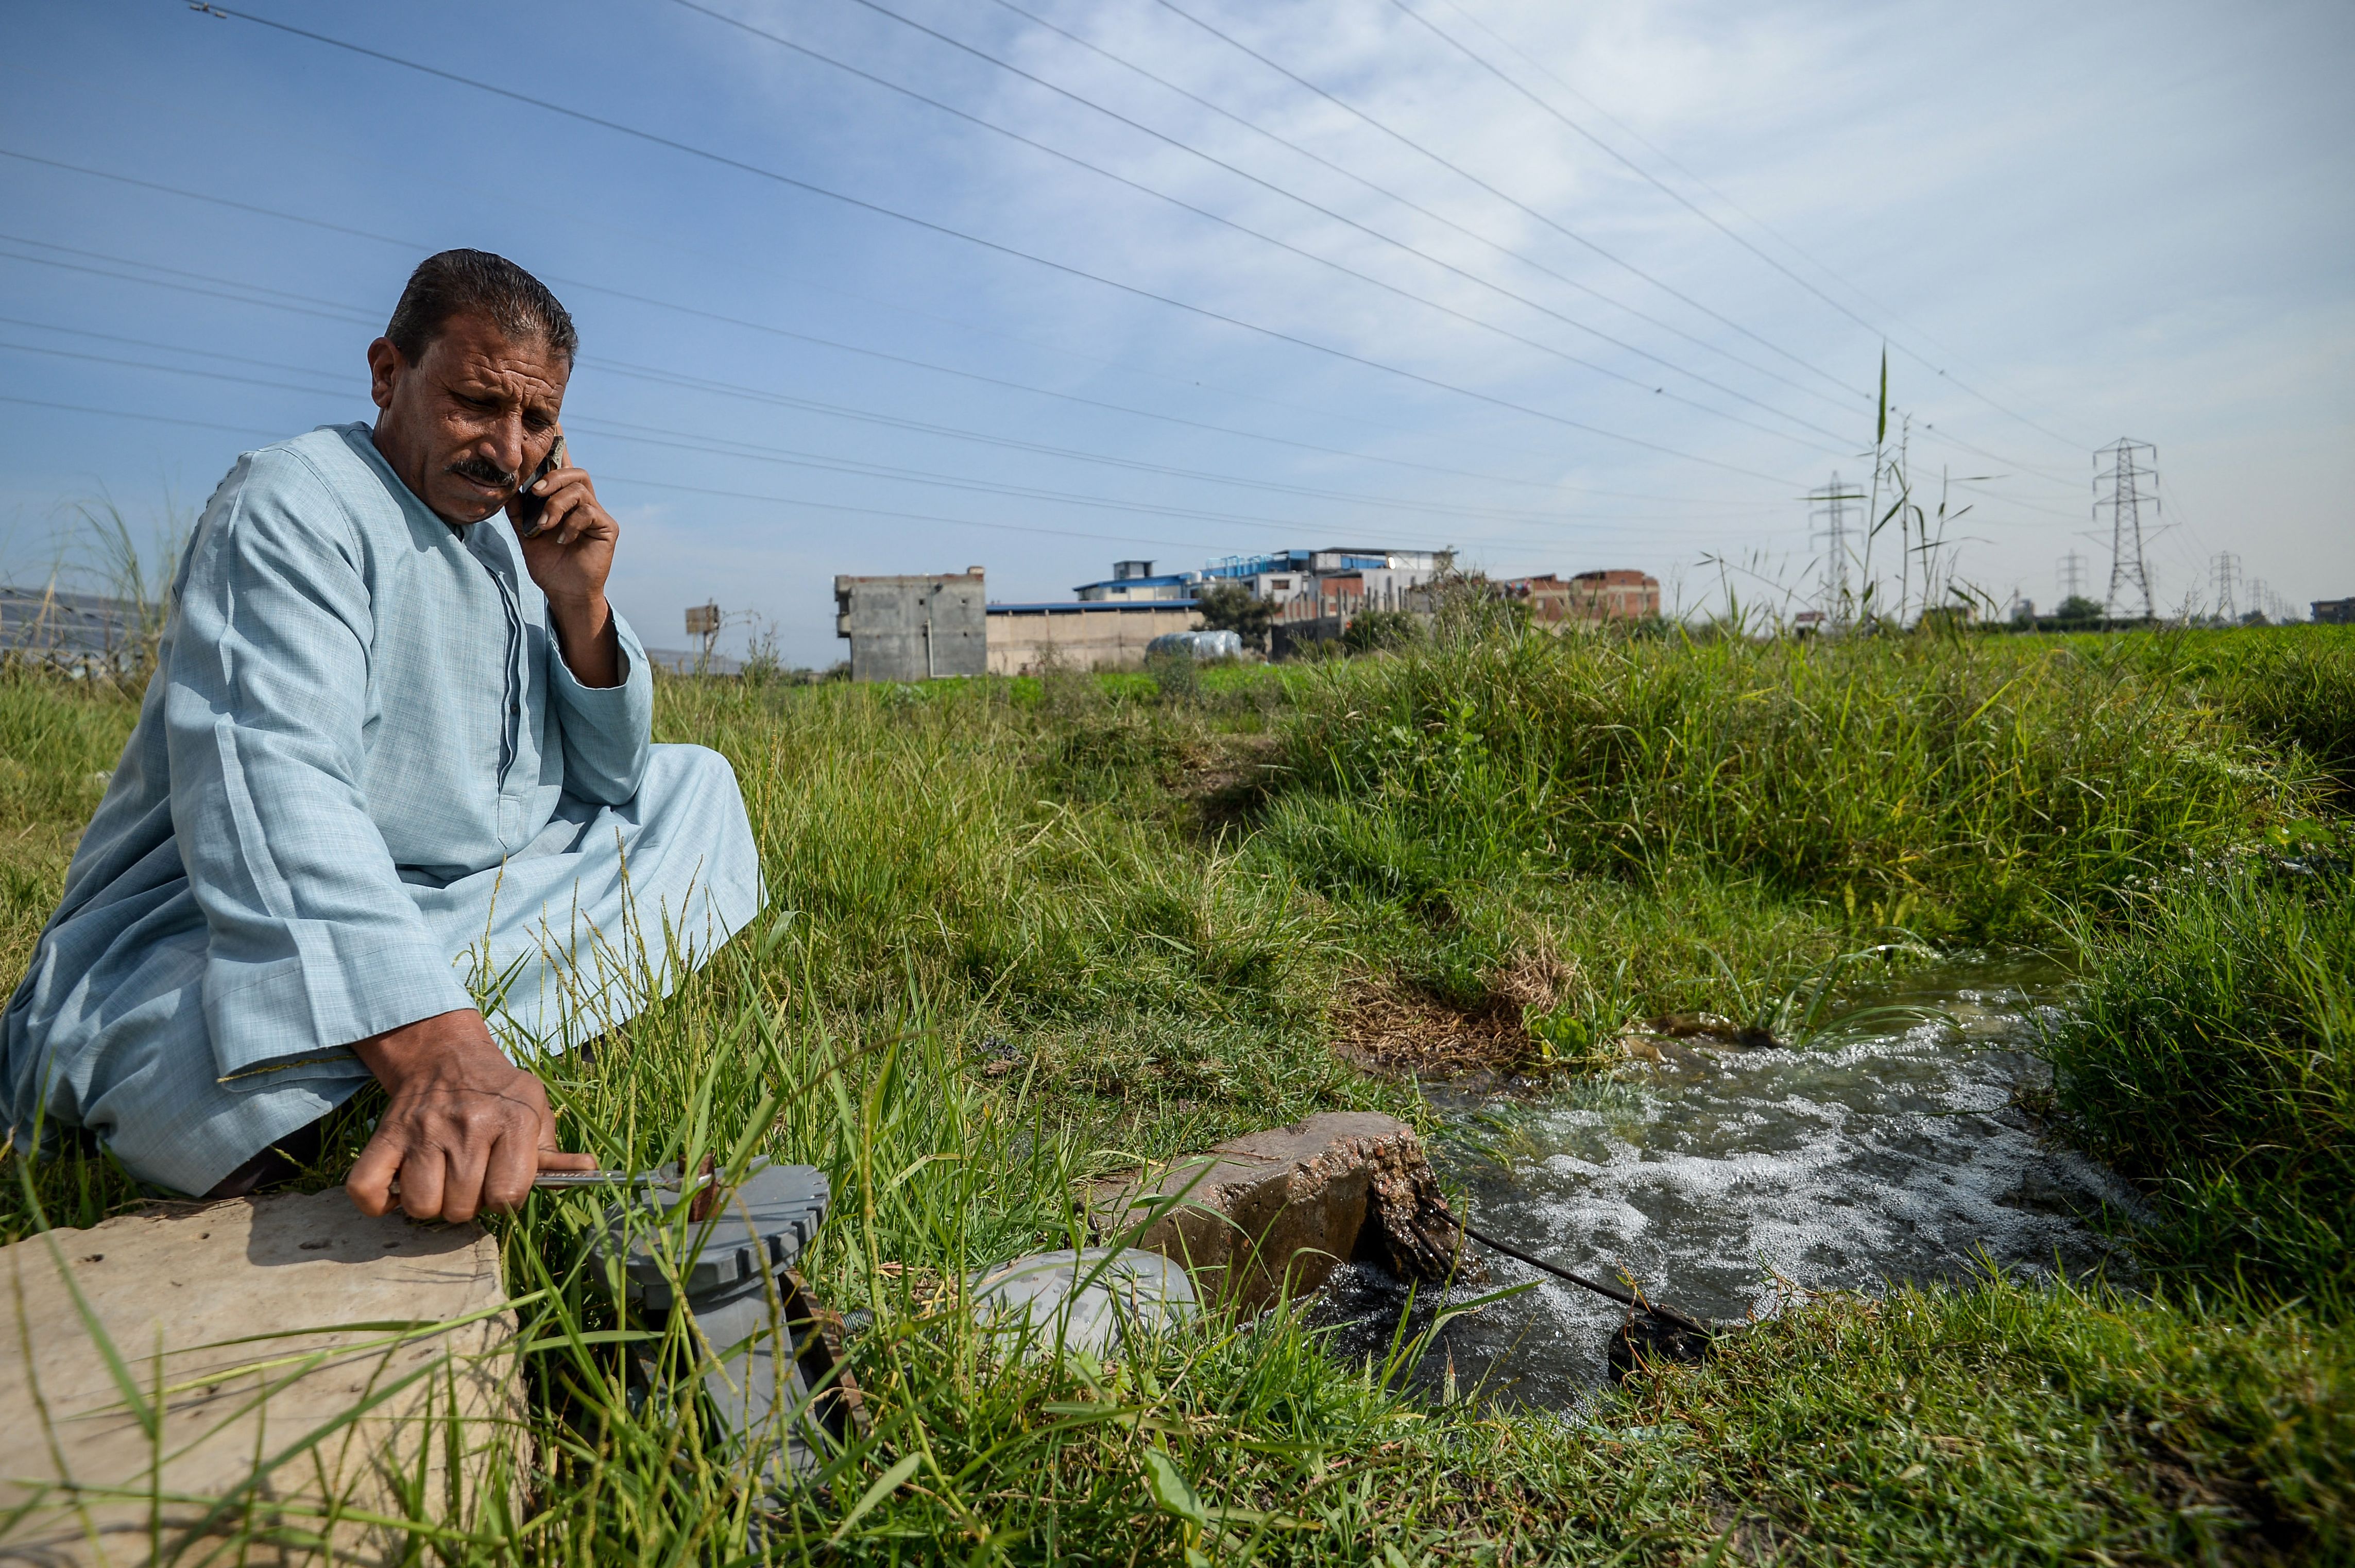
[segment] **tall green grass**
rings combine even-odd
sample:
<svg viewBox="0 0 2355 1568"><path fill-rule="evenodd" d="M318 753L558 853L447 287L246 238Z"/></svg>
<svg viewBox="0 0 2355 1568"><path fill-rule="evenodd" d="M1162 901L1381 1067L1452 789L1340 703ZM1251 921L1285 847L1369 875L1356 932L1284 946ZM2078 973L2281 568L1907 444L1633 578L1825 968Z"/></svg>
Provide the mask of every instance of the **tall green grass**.
<svg viewBox="0 0 2355 1568"><path fill-rule="evenodd" d="M2176 681L2202 688L2214 705L2248 732L2283 749L2295 747L2301 760L2328 782L2339 812L2355 811L2355 627L2300 626L2261 632L2190 634L2153 643L2145 654L2151 667Z"/></svg>
<svg viewBox="0 0 2355 1568"><path fill-rule="evenodd" d="M2169 878L2134 891L2118 918L2082 932L2090 979L2082 1005L2053 1029L2047 1048L2055 1068L2055 1101L2073 1135L2144 1187L2153 1215L2137 1243L2151 1265L2195 1280L2275 1299L2306 1295L2339 1317L2355 1302L2355 879L2328 859L2293 870L2263 862Z"/></svg>
<svg viewBox="0 0 2355 1568"><path fill-rule="evenodd" d="M1891 637L1826 643L1625 640L1536 635L1343 667L1304 686L1286 748L1299 805L1271 825L1316 880L1412 898L1436 875L1508 877L1534 869L1614 877L1649 889L1694 866L1834 910L1841 919L1980 942L2030 937L2058 901L2106 898L2131 878L2245 841L2269 817L2298 809L2295 773L2243 727L2196 703L2113 641ZM1415 851L1371 858L1351 851L1352 827Z"/></svg>
<svg viewBox="0 0 2355 1568"><path fill-rule="evenodd" d="M2226 699L2234 644L2197 674L2136 639L1870 639L1836 648L1513 638L1297 669L1206 672L1167 691L1143 677L869 688L680 680L659 688L659 736L719 748L737 767L779 910L587 1063L549 1069L568 1139L618 1165L740 1148L826 1168L838 1206L808 1264L822 1296L876 1314L857 1354L878 1427L818 1491L765 1500L689 1392L633 1403L616 1336L634 1333L583 1267L591 1202L548 1194L499 1229L529 1349L534 1458L445 1560L490 1563L737 1562L756 1511L773 1561L1465 1562L1875 1562L2182 1560L2344 1550L2350 1538L2346 1346L2301 1311L2219 1318L2002 1285L1820 1304L1749 1332L1711 1367L1639 1381L1570 1422L1418 1402L1326 1352L1297 1314L1203 1328L1105 1365L1005 1360L934 1294L986 1262L1073 1241L1072 1181L1316 1109L1365 1105L1424 1115L1411 1090L1358 1077L1328 1048L1351 982L1371 976L1471 1006L1520 957L1550 953L1597 1016L1706 1007L1741 1012L1892 925L1946 941L2052 937L2051 912L2073 900L2097 955L2137 939L2152 884L2314 816L2314 745ZM0 820L49 844L23 861L26 908L45 913L88 805L71 775L109 766L133 716L121 698L27 679L0 685ZM73 1149L31 1171L55 1221L89 1222L133 1196L99 1154Z"/></svg>

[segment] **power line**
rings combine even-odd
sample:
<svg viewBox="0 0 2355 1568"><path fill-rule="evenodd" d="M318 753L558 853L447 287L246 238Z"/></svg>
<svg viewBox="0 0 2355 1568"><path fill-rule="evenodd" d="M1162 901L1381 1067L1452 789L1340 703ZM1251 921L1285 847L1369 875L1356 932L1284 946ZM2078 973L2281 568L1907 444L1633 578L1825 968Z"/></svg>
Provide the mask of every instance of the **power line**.
<svg viewBox="0 0 2355 1568"><path fill-rule="evenodd" d="M1907 325L1922 338L1955 358L1961 356L1868 290L1830 265L1657 145L1494 27L1455 0L1441 0L1447 7L1566 92L1628 138L1809 264L1879 310ZM2083 445L2073 439L2067 444Z"/></svg>
<svg viewBox="0 0 2355 1568"><path fill-rule="evenodd" d="M1451 517L1476 516L1499 520L1557 526L1581 520L1560 514L1543 514L1459 504L1442 505L1405 502L1356 493L1332 491L1184 467L1146 463L1139 460L1007 438L808 399L585 355L581 362L628 376L705 391L715 395L786 406L824 415L966 440L1071 460L1102 464L1110 466L1298 496ZM336 373L155 341L0 315L1 322L172 353L204 356L294 374L333 379ZM189 374L199 374L178 368L74 354L69 351L23 345L2 345L25 351L68 357L98 358L104 362ZM304 295L288 296L333 310L336 303ZM222 282L176 269L160 269L183 276ZM241 299L241 303L268 306L274 302ZM257 380L256 385L279 386L281 389L305 390ZM353 319L369 319L355 309L348 313ZM154 282L129 277L123 281Z"/></svg>
<svg viewBox="0 0 2355 1568"><path fill-rule="evenodd" d="M576 416L566 421L574 431L612 439L846 475L1146 516L1173 517L1259 529L1291 529L1305 527L1299 520L1130 501L1123 498L999 483L893 464L877 464L692 432L676 431L637 423ZM0 341L0 350L25 352L292 392L309 397L334 396L332 390L224 372ZM1590 531L1604 524L1541 518L1549 530ZM1380 535L1390 531L1353 522L1348 526L1359 533ZM325 376L324 372L282 367L302 375ZM1422 541L1424 535L1391 535Z"/></svg>
<svg viewBox="0 0 2355 1568"><path fill-rule="evenodd" d="M984 249L1337 359L1593 435L1689 462L1779 484L1779 476L1649 442L1387 363L1117 280L746 161L605 117L269 18L215 5L211 14L244 21L465 87L642 141Z"/></svg>
<svg viewBox="0 0 2355 1568"><path fill-rule="evenodd" d="M1838 442L1848 438L1644 349L1311 199L1002 59L890 9L875 0L852 0L868 10L1110 119L1455 276L1736 400ZM900 85L693 0L673 0L680 6L953 115L1326 267L1631 386L1646 387L1643 381L1549 346L1307 251ZM1786 439L1797 440L1655 387L1649 389L1706 412Z"/></svg>
<svg viewBox="0 0 2355 1568"><path fill-rule="evenodd" d="M543 277L568 289L581 289L636 304L932 373L1199 431L1316 453L1457 477L1619 498L1681 502L1688 498L1600 489L1465 469L1342 449L1167 413L899 355L551 272ZM183 187L1 148L0 155L80 175L394 246L413 252L425 248L422 241L379 234ZM0 238L135 267L154 268L232 288L251 287L240 283L1 233ZM368 324L377 317L354 306L304 312ZM113 277L122 275L21 255L17 260ZM193 293L250 304L267 304L207 289L188 289ZM152 286L170 286L151 279L127 278ZM1117 361L1096 360L1114 368L1130 368ZM1379 423L1343 414L1356 422ZM1283 408L1295 406L1261 398ZM1251 398L1255 394L1235 391L1231 395Z"/></svg>
<svg viewBox="0 0 2355 1568"><path fill-rule="evenodd" d="M1204 109L1406 208L1572 289L1746 369L1834 407L1852 411L1859 401L1870 404L1869 395L1858 389L1839 400L1614 298L1550 266L1527 252L1506 244L1349 168L1095 42L1007 0L990 2ZM1621 344L1638 355L1646 351Z"/></svg>
<svg viewBox="0 0 2355 1568"><path fill-rule="evenodd" d="M55 400L30 399L0 393L0 401L22 406L183 426L244 435L258 435L269 439L280 439L282 433L255 427L238 426L219 422L101 408Z"/></svg>
<svg viewBox="0 0 2355 1568"><path fill-rule="evenodd" d="M1502 521L1553 525L1586 520L1571 514L1533 512L1459 503L1418 502L1289 484L1018 440L915 420L592 356L582 356L578 363L612 373L740 400L760 402L840 419L1125 470L1300 496L1451 517L1476 517ZM136 337L2 315L0 323L171 353L197 356L295 374L347 381L340 373ZM176 368L28 345L0 343L0 348L159 369Z"/></svg>
<svg viewBox="0 0 2355 1568"><path fill-rule="evenodd" d="M346 324L369 325L373 317L360 317L348 309L325 310L259 298L229 291L139 277L91 265L0 251L0 256L27 263L159 287L257 306L316 316ZM47 242L18 239L17 243L40 245ZM79 254L68 247L52 247ZM14 240L13 236L0 235L0 240Z"/></svg>
<svg viewBox="0 0 2355 1568"><path fill-rule="evenodd" d="M1200 549L1199 541L1149 539L1131 534L1107 535L1033 526L981 522L974 519L857 507L801 497L773 496L602 473L597 482L723 497L753 500L858 515L1002 531L1028 533L1121 543L1147 542L1180 549ZM282 432L264 429L74 403L0 394L0 402L27 407L196 428L282 440Z"/></svg>
<svg viewBox="0 0 2355 1568"><path fill-rule="evenodd" d="M1891 343L1915 361L1999 412L2063 444L2078 444L1961 381L1777 260L1604 142L1466 46L1411 8L1403 0L1391 0L1391 5L1469 59L1770 267L1851 321Z"/></svg>
<svg viewBox="0 0 2355 1568"><path fill-rule="evenodd" d="M920 102L1316 264L1580 368L1765 434L1814 448L1799 437L1725 412L1397 285L1199 206L924 94L689 0L673 0L677 5ZM1020 69L864 0L855 0L927 35L939 38L1050 89L1355 229L1561 322L1654 361L1737 400L1836 441L1845 439L1839 434L1596 331L1584 324L1309 200Z"/></svg>
<svg viewBox="0 0 2355 1568"><path fill-rule="evenodd" d="M783 496L637 477L602 471L597 477L598 484L631 485L658 491L755 501L807 509L1000 532L1012 532L1125 544L1150 543L1188 549L1206 548L1199 539L1173 539L1126 533L1105 534L1031 525L997 523L957 517L863 507L802 496ZM0 394L0 403L46 410L221 432L272 440L283 439L280 431L61 401Z"/></svg>
<svg viewBox="0 0 2355 1568"><path fill-rule="evenodd" d="M1137 460L1028 443L919 421L714 380L584 356L582 363L664 383L687 386L719 395L785 405L824 414L898 427L1072 459L1205 481L1398 510L1422 511L1440 516L1473 516L1510 522L1526 521L1554 528L1585 526L1594 519L1522 513L1508 509L1459 505L1443 506L1399 502L1351 493L1326 491L1169 465L1149 464ZM82 250L0 234L0 238L56 249L75 254L170 273L176 277L249 289L278 297L254 300L234 293L155 280L0 251L11 259L88 272L116 280L178 289L243 304L368 325L375 318L365 311L315 296L236 283L231 280ZM1004 486L976 486L955 476L883 465L867 465L877 471L843 467L835 471L922 484L986 489L990 493L1021 495L1027 498L1108 507L1153 514L1197 517L1211 520L1248 520L1279 527L1291 525L1275 519L1239 518L1237 515L1173 507L1145 507L1108 498L1073 496L1064 492L1026 490ZM334 373L163 343L6 317L0 318L40 329L90 336L170 352L206 356L313 377L329 377ZM768 449L766 454L751 460L795 462L806 465L832 467L836 461L822 454ZM293 388L247 378L220 375L216 379L310 393L325 389ZM64 351L21 345L1 346L59 357L101 359L104 357L74 355ZM180 374L202 374L178 367L145 365L139 362L117 360L108 362ZM1619 498L1657 500L1688 505L1680 498L1621 494ZM1649 523L1656 527L1659 519L1627 517L1615 520L1625 523ZM747 456L715 447L709 449L724 455ZM653 431L656 438L685 433Z"/></svg>
<svg viewBox="0 0 2355 1568"><path fill-rule="evenodd" d="M1297 74L1175 4L1175 0L1154 0L1158 5L1341 110L1581 246L1789 361L1806 369L1845 391L1852 390L1839 378L1780 347L1508 194L1325 89Z"/></svg>
<svg viewBox="0 0 2355 1568"><path fill-rule="evenodd" d="M1000 327L964 320L805 278L792 278L787 281L871 304L899 314L987 336L1063 357L1183 387L1188 390L1214 389L1226 396L1382 430L1398 431L1412 429L1357 412L1308 407L1255 390L1211 383L1141 364L1082 352L1006 331ZM809 335L795 335L762 324L749 324L730 317L585 281L544 274L549 281L574 288L590 289L635 303L797 338L803 341L945 374L1204 430L1372 462L1397 463L1401 460L1348 452L1163 414L1128 405L1095 400L881 352ZM43 166L155 191L412 251L427 248L422 243L174 186L0 147L0 155ZM616 228L573 210L541 208L540 211L591 229L619 234L680 253L744 268L747 264L734 259L677 244L661 236ZM86 91L126 96L112 84L50 72L36 72L1 59L0 68L69 82ZM1536 485L1540 482L1404 462L1400 465L1523 485ZM229 128L258 132L260 128L218 115L182 110L186 116ZM321 149L332 156L360 165L406 173L406 169L335 149ZM1482 440L1477 444L1514 455L1554 457ZM505 201L507 194L475 189L474 193ZM776 274L765 267L756 270L764 281L775 281Z"/></svg>
<svg viewBox="0 0 2355 1568"><path fill-rule="evenodd" d="M1926 422L1922 428L1941 442L2024 473L2073 489L2075 485L2075 479L2029 465L2018 464L2009 457L1966 442Z"/></svg>

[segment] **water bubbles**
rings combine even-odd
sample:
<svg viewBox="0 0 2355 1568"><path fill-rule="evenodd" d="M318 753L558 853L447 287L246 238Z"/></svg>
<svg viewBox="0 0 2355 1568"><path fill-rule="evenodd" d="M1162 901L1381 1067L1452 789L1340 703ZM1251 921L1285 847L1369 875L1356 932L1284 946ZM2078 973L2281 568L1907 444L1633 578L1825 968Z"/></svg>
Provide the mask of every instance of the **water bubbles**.
<svg viewBox="0 0 2355 1568"><path fill-rule="evenodd" d="M2066 976L2041 961L2000 958L1926 967L1874 1002L1940 1008L1950 1017L1846 1036L1837 1029L1808 1050L1713 1052L1708 1074L1642 1074L1616 1093L1572 1093L1515 1118L1518 1157L1510 1168L1462 1168L1481 1227L1539 1254L1607 1278L1625 1273L1644 1289L1698 1315L1731 1318L1771 1314L1794 1294L1828 1289L1879 1290L1888 1281L1963 1279L1991 1266L2030 1277L2125 1270L2083 1217L2104 1203L2133 1202L2123 1184L2093 1162L2042 1138L2013 1100L2046 1077L2028 1048L2064 992ZM1574 1404L1602 1381L1619 1308L1547 1278L1534 1290L1449 1326L1433 1355L1450 1355L1465 1387L1482 1395L1558 1408ZM1388 1328L1378 1283L1360 1281L1337 1296L1333 1310ZM1462 1295L1540 1277L1522 1265L1489 1256L1490 1279Z"/></svg>

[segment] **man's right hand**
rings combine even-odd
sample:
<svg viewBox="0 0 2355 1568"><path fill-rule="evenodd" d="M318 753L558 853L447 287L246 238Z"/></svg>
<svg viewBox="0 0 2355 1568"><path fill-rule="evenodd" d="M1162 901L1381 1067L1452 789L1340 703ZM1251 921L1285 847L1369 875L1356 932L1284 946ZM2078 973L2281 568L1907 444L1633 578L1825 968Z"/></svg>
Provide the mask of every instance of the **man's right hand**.
<svg viewBox="0 0 2355 1568"><path fill-rule="evenodd" d="M412 1218L465 1221L482 1211L508 1211L521 1205L539 1170L594 1169L591 1157L560 1151L544 1087L537 1077L514 1066L498 1049L478 1011L463 1009L430 1018L356 1043L353 1049L386 1089L389 1102L345 1185L361 1212L379 1216L392 1208L396 1180L401 1207Z"/></svg>

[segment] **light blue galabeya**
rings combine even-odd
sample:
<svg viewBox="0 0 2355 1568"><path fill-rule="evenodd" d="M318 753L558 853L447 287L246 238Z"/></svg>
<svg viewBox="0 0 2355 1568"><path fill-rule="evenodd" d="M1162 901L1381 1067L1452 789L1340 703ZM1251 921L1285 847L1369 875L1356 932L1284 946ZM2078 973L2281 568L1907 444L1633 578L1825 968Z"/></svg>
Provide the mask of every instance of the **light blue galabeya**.
<svg viewBox="0 0 2355 1568"><path fill-rule="evenodd" d="M626 677L614 688L583 688L565 666L506 517L453 529L416 499L357 424L329 427L242 455L208 504L182 563L159 665L112 783L72 860L63 896L0 1028L0 1092L20 1147L42 1126L91 1128L142 1181L201 1194L255 1153L339 1104L368 1078L350 1042L479 1001L509 1052L523 1062L603 1034L668 988L758 912L764 898L758 858L731 768L715 752L651 742L652 680L642 645L617 615Z"/></svg>

